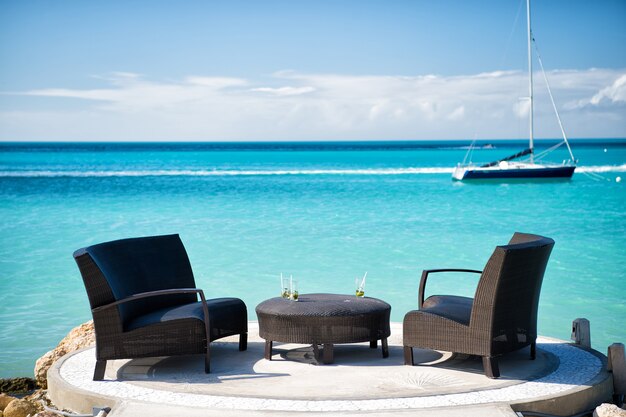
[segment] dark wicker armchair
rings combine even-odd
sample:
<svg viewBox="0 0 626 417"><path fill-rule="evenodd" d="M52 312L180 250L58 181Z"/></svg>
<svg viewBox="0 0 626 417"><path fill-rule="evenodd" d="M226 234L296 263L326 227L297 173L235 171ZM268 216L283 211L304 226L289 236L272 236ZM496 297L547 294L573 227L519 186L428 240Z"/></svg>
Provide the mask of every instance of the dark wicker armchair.
<svg viewBox="0 0 626 417"><path fill-rule="evenodd" d="M191 266L185 249L178 235L161 236L126 239L103 243L77 250L74 255L84 282L92 311L96 338L96 365L93 380L103 380L107 360L205 353L205 373L210 371L210 341L233 335L239 335L239 350L247 350L247 310L243 301L236 298L222 298L206 300L203 291L196 288Z"/></svg>
<svg viewBox="0 0 626 417"><path fill-rule="evenodd" d="M515 233L508 245L496 247L483 271L459 269L424 270L419 287L418 310L407 312L403 322L404 364L413 365L413 347L432 349L482 356L485 374L492 379L500 376L496 356L530 346L531 359L535 358L537 314L540 291L545 270L554 243L553 239L531 234ZM424 300L425 286L430 273L451 271L481 274L474 298L449 295L433 295Z"/></svg>

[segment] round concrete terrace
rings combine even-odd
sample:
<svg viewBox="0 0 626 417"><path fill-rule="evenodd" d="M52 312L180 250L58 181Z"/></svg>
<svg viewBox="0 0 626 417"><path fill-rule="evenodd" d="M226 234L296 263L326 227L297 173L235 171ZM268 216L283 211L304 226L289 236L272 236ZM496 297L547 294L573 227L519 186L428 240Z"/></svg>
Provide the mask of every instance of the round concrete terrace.
<svg viewBox="0 0 626 417"><path fill-rule="evenodd" d="M258 337L258 323L250 321L248 351L238 352L236 338L225 339L211 344L212 374L204 374L203 355L109 361L104 381L92 381L95 357L93 348L77 351L59 360L48 373L49 395L57 407L79 412L91 412L93 407L110 406L112 410L109 416L205 416L336 415L361 415L384 416L405 413L415 416L516 416L515 411L531 411L570 416L590 409L597 404L612 397L612 377L606 370L606 359L602 354L561 341L542 337L538 339L537 359L531 362L527 348L500 358L500 379L484 377L481 358L415 349L415 362L429 362L428 366L403 366L402 323L393 323L389 345L390 357L382 358L381 349L369 349L369 343L335 346L335 362L329 365L318 365L311 346L276 343L272 361L263 359L264 340Z"/></svg>

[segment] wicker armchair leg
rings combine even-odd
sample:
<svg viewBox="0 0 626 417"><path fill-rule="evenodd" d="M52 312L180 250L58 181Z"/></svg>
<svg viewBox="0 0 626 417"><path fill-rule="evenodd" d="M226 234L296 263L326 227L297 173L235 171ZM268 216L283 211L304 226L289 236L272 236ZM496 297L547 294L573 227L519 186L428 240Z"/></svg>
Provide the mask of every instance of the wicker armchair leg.
<svg viewBox="0 0 626 417"><path fill-rule="evenodd" d="M412 347L408 346L404 346L404 364L407 365L413 366L414 364L413 351Z"/></svg>
<svg viewBox="0 0 626 417"><path fill-rule="evenodd" d="M383 358L387 358L389 355L388 343L387 338L383 338L381 341L382 348L382 352Z"/></svg>
<svg viewBox="0 0 626 417"><path fill-rule="evenodd" d="M376 349L377 347L377 340L373 340L371 341L370 342L370 348L372 349Z"/></svg>
<svg viewBox="0 0 626 417"><path fill-rule="evenodd" d="M484 356L482 358L485 375L490 378L498 378L500 375L497 358L493 357Z"/></svg>
<svg viewBox="0 0 626 417"><path fill-rule="evenodd" d="M530 346L530 356L531 360L535 360L536 356L536 341L533 341Z"/></svg>
<svg viewBox="0 0 626 417"><path fill-rule="evenodd" d="M247 337L248 337L247 333L242 333L240 334L239 343L239 351L243 351L247 350Z"/></svg>
<svg viewBox="0 0 626 417"><path fill-rule="evenodd" d="M207 345L205 359L205 373L210 373L210 348L208 344Z"/></svg>
<svg viewBox="0 0 626 417"><path fill-rule="evenodd" d="M98 359L96 362L93 379L95 381L100 381L104 379L104 377L106 366L106 360L102 360Z"/></svg>
<svg viewBox="0 0 626 417"><path fill-rule="evenodd" d="M323 363L325 364L329 364L333 363L334 359L334 345L330 343L326 343L324 344L323 345Z"/></svg>

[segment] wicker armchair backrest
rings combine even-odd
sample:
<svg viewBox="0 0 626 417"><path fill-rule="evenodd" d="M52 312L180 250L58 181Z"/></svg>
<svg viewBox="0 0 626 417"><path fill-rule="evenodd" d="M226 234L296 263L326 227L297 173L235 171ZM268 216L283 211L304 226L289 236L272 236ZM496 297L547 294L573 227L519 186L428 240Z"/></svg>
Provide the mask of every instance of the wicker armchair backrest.
<svg viewBox="0 0 626 417"><path fill-rule="evenodd" d="M502 345L502 350L508 350L518 345L525 345L536 339L537 312L541 287L547 263L554 244L552 239L536 235L516 233L508 245L497 246L483 270L475 295L469 327L475 327L491 343L495 340Z"/></svg>
<svg viewBox="0 0 626 417"><path fill-rule="evenodd" d="M83 274L87 291L95 286L103 286L103 282L87 282L91 278L101 281L103 277L115 300L102 300L104 304L143 292L176 288L195 288L195 282L188 256L178 235L166 235L118 240L94 245L77 251L74 255L77 260L82 256L88 255L99 270L97 274ZM164 308L198 301L195 294L183 294L147 298L120 305L119 312L123 323L134 317ZM93 309L97 301L88 293ZM101 295L109 292L100 290Z"/></svg>

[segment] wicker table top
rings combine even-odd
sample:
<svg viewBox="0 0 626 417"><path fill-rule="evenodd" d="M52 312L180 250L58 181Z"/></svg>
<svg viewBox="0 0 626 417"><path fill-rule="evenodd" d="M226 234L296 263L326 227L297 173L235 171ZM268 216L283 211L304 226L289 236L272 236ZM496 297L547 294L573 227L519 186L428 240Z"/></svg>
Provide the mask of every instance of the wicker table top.
<svg viewBox="0 0 626 417"><path fill-rule="evenodd" d="M387 303L376 298L364 297L360 298L353 295L323 294L302 294L297 301L292 301L278 297L261 302L256 308L256 313L289 316L328 317L335 317L354 316L358 315L389 311L392 307Z"/></svg>
<svg viewBox="0 0 626 417"><path fill-rule="evenodd" d="M371 347L375 348L379 339L383 344L383 357L388 356L387 339L390 334L389 322L391 306L382 300L368 297L358 298L353 295L321 294L301 294L297 302L277 297L262 302L256 308L259 324L259 335L266 340L266 358L271 360L272 341L313 344L315 349L318 344L325 344L325 363L332 363L332 344L343 343L355 343L369 341Z"/></svg>

